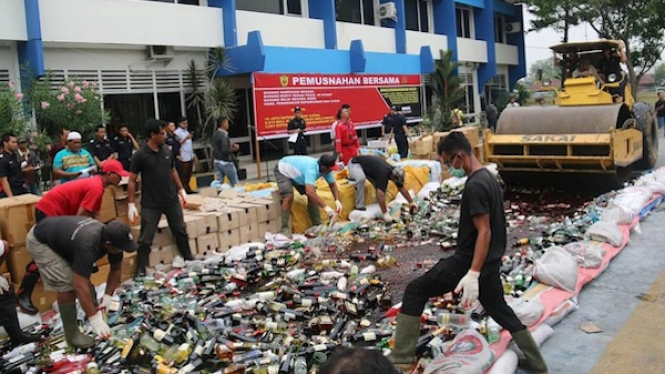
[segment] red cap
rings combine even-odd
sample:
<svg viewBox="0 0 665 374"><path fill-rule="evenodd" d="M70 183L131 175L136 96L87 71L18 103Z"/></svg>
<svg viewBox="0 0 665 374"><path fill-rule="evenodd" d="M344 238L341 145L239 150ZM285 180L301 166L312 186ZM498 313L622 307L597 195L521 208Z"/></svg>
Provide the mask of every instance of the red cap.
<svg viewBox="0 0 665 374"><path fill-rule="evenodd" d="M103 173L115 173L121 176L122 177L128 177L130 174L126 171L124 169L122 165L119 161L115 160L107 160L102 163L101 169Z"/></svg>

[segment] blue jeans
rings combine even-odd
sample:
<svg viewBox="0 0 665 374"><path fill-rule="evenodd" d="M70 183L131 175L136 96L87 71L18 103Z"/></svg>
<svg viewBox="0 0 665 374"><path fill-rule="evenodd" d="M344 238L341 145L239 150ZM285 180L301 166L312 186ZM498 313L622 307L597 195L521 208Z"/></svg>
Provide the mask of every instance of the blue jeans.
<svg viewBox="0 0 665 374"><path fill-rule="evenodd" d="M214 160L214 165L216 172L217 179L220 183L224 183L224 176L227 176L230 182L231 187L234 187L238 182L238 177L236 168L233 162L227 162L218 160Z"/></svg>
<svg viewBox="0 0 665 374"><path fill-rule="evenodd" d="M664 127L665 127L665 117L658 117L658 128L661 129Z"/></svg>
<svg viewBox="0 0 665 374"><path fill-rule="evenodd" d="M27 184L27 188L29 193L36 195L41 195L41 193L39 183L34 183L30 184Z"/></svg>

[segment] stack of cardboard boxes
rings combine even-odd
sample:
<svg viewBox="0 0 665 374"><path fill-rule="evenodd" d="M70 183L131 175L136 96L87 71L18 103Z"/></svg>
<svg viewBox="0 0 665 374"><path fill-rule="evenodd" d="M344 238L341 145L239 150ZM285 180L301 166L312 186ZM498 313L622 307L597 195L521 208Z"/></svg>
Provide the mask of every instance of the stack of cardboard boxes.
<svg viewBox="0 0 665 374"><path fill-rule="evenodd" d="M26 271L26 266L33 260L27 249L25 243L27 234L36 221L35 216L35 206L41 197L34 195L28 194L15 197L0 199L0 229L1 237L9 243L9 249L5 255L4 264L0 267L0 271L6 279L11 281L17 290ZM41 281L37 283L32 296L33 304L42 312L50 309L52 304L55 300L58 294L44 290L44 285Z"/></svg>

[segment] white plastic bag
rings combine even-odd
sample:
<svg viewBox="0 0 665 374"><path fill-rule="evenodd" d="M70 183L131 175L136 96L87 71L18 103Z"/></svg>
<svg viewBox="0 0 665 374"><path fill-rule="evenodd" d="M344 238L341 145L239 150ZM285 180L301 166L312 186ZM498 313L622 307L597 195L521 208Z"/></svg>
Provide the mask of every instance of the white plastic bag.
<svg viewBox="0 0 665 374"><path fill-rule="evenodd" d="M573 301L574 300L568 299L570 300L566 300L553 310L549 317L544 320L543 323L553 327L555 325L565 318L569 314L573 312L579 308L578 304Z"/></svg>
<svg viewBox="0 0 665 374"><path fill-rule="evenodd" d="M574 256L577 262L578 266L585 268L597 268L601 265L605 251L601 246L583 242L574 242L566 244L563 248L565 250L569 253Z"/></svg>
<svg viewBox="0 0 665 374"><path fill-rule="evenodd" d="M628 187L624 189L614 198L613 203L631 211L635 214L639 214L646 204L651 198L653 194L650 190L642 187Z"/></svg>
<svg viewBox="0 0 665 374"><path fill-rule="evenodd" d="M560 289L571 293L575 291L578 277L577 266L575 258L562 248L555 246L547 249L544 255L536 261L533 273L534 277L540 282Z"/></svg>
<svg viewBox="0 0 665 374"><path fill-rule="evenodd" d="M527 300L522 298L517 298L512 300L507 303L512 308L516 315L525 326L529 327L535 324L541 317L545 310L539 296L531 300Z"/></svg>
<svg viewBox="0 0 665 374"><path fill-rule="evenodd" d="M349 215L349 220L353 222L359 222L365 220L370 220L382 216L381 210L378 204L372 204L366 206L366 210L362 211L358 210L353 210Z"/></svg>
<svg viewBox="0 0 665 374"><path fill-rule="evenodd" d="M421 189L418 193L417 196L421 199L429 199L430 197L430 192L438 190L440 187L440 183L438 182L427 182Z"/></svg>
<svg viewBox="0 0 665 374"><path fill-rule="evenodd" d="M611 202L602 212L600 218L601 221L610 222L614 223L618 225L626 225L630 224L634 220L635 214L630 210L617 205Z"/></svg>
<svg viewBox="0 0 665 374"><path fill-rule="evenodd" d="M514 374L517 369L519 362L518 354L513 351L509 349L504 352L494 363L490 369L487 374Z"/></svg>
<svg viewBox="0 0 665 374"><path fill-rule="evenodd" d="M624 236L622 230L615 224L611 222L600 221L595 223L586 230L585 237L588 239L602 242L606 242L615 247L619 247L623 242Z"/></svg>
<svg viewBox="0 0 665 374"><path fill-rule="evenodd" d="M466 329L461 332L452 342L450 346L442 353L436 356L426 367L423 374L482 374L487 370L494 360L494 355L487 340L474 329Z"/></svg>

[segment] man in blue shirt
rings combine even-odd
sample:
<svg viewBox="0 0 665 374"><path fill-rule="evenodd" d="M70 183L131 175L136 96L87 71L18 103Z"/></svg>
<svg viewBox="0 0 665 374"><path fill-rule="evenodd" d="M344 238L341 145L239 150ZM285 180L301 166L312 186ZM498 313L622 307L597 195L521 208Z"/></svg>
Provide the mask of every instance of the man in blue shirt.
<svg viewBox="0 0 665 374"><path fill-rule="evenodd" d="M289 224L290 212L294 196L293 187L302 195L308 195L308 212L314 226L321 225L320 208L324 209L330 219L341 212L342 206L332 170L335 165L335 156L328 154L324 154L318 160L308 156L288 156L281 159L274 170L275 176L282 202L281 218L282 222L281 233L291 238L292 230ZM320 177L324 178L329 185L335 199L335 210L329 207L321 197L316 193L315 184Z"/></svg>
<svg viewBox="0 0 665 374"><path fill-rule="evenodd" d="M53 174L54 178L60 178L61 184L78 178L87 178L95 168L95 162L91 154L86 150L81 148L82 142L81 134L75 131L71 131L67 137L67 147L56 154L53 163Z"/></svg>

